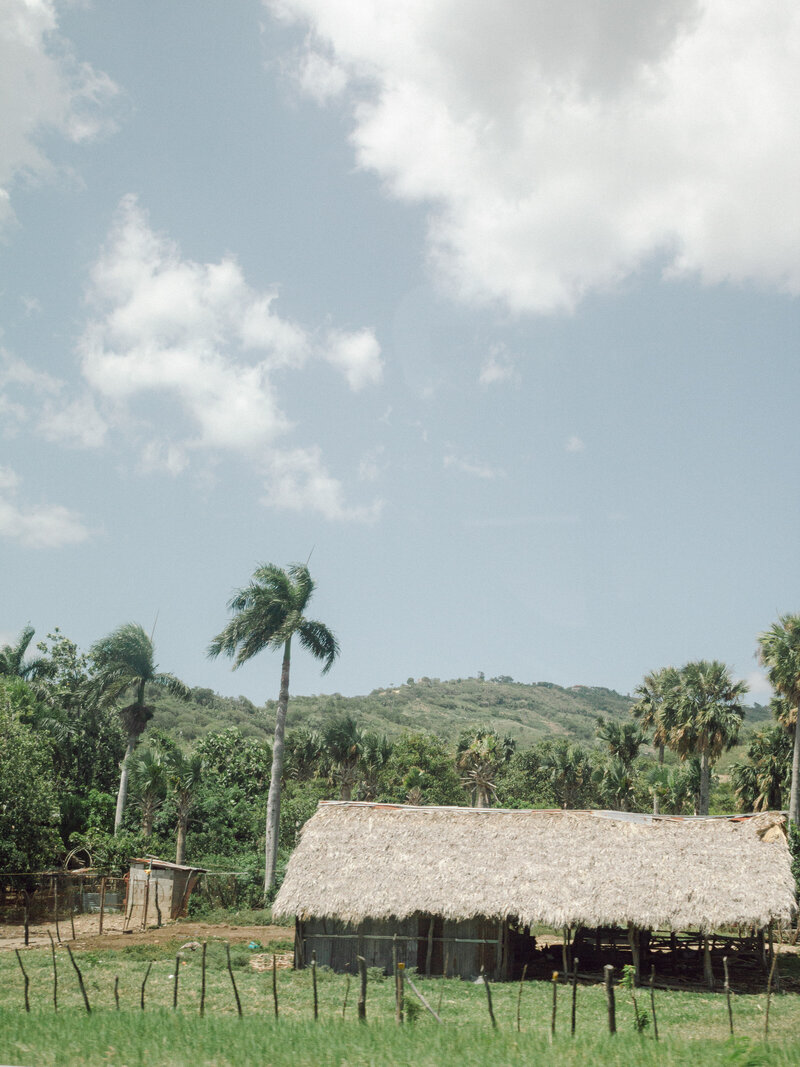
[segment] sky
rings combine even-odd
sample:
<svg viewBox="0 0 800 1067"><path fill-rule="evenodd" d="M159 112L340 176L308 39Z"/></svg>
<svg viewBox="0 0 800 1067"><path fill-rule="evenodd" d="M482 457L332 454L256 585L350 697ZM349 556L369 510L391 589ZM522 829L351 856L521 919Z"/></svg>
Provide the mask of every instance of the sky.
<svg viewBox="0 0 800 1067"><path fill-rule="evenodd" d="M40 639L57 626L83 649L128 620L153 631L158 664L189 683L260 702L278 695L279 657L265 652L235 673L205 650L228 619L227 601L261 563L307 562L318 587L308 611L338 634L342 655L328 675L299 650L291 668L293 692L359 694L417 677L497 676L632 691L647 671L700 658L724 660L761 703L770 695L755 658L756 638L783 613L800 611L800 453L797 421L800 408L800 9L794 0L560 0L227 0L114 0L3 0L0 20L0 644L31 623Z"/></svg>

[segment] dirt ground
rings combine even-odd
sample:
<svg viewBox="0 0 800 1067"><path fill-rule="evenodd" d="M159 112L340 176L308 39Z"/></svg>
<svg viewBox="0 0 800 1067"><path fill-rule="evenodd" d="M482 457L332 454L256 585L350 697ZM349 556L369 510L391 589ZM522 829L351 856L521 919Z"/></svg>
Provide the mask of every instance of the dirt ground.
<svg viewBox="0 0 800 1067"><path fill-rule="evenodd" d="M103 935L99 934L99 918L95 915L75 916L75 940L69 920L59 923L61 941L80 950L109 950L120 949L130 945L159 944L179 939L184 942L220 939L228 941L232 944L258 942L266 948L270 943L293 939L294 928L274 925L262 926L239 926L186 921L168 922L161 927L123 932L123 915L106 914L104 918ZM24 947L24 932L22 927L0 925L0 951L10 951ZM56 939L55 925L50 923L42 925L31 925L29 929L29 944L33 947L50 947L48 932Z"/></svg>

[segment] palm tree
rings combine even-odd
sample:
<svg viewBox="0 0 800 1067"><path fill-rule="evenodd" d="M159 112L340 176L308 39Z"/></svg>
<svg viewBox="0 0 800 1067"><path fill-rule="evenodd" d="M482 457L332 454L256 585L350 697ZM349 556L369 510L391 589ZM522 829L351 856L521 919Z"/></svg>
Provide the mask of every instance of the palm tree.
<svg viewBox="0 0 800 1067"><path fill-rule="evenodd" d="M322 747L329 764L329 778L331 783L339 786L340 800L351 801L352 793L359 781L359 766L363 751L363 736L353 717L346 715L335 720L328 725L323 732Z"/></svg>
<svg viewBox="0 0 800 1067"><path fill-rule="evenodd" d="M272 564L257 566L249 585L235 592L228 605L235 616L214 639L208 649L208 655L214 658L222 653L234 659L234 670L265 649L283 649L280 689L276 715L272 766L267 809L264 893L266 897L274 881L277 855L285 726L289 697L289 682L292 638L296 635L302 647L324 663L322 674L329 672L339 652L338 641L323 623L308 619L303 614L315 588L306 565L292 564L285 570Z"/></svg>
<svg viewBox="0 0 800 1067"><path fill-rule="evenodd" d="M780 615L778 622L758 637L758 658L767 669L767 676L775 691L786 699L791 707L795 709L795 722L789 812L789 823L800 823L800 732L797 728L797 709L800 704L800 615Z"/></svg>
<svg viewBox="0 0 800 1067"><path fill-rule="evenodd" d="M731 748L736 742L744 715L739 699L748 691L745 682L733 682L728 666L718 661L696 661L685 665L680 672L680 694L677 719L670 733L670 745L682 759L695 755L700 759L699 815L708 815L711 783L711 766L725 750Z"/></svg>
<svg viewBox="0 0 800 1067"><path fill-rule="evenodd" d="M489 808L496 795L496 780L501 769L511 758L514 752L515 744L514 740L507 736L501 738L496 731L488 727L481 727L472 736L463 735L459 742L457 753L457 768L465 775L461 783L472 793L473 805L480 808Z"/></svg>
<svg viewBox="0 0 800 1067"><path fill-rule="evenodd" d="M628 770L639 755L639 750L646 739L641 726L633 723L619 723L598 717L596 732L597 736L606 746L611 756L620 760Z"/></svg>
<svg viewBox="0 0 800 1067"><path fill-rule="evenodd" d="M182 865L185 860L188 820L197 800L198 788L202 779L204 764L203 756L198 753L188 757L179 750L175 750L168 758L166 770L167 783L174 799L176 814L176 864Z"/></svg>
<svg viewBox="0 0 800 1067"><path fill-rule="evenodd" d="M635 688L634 693L639 698L631 710L644 729L653 731L653 742L659 752L659 764L663 764L665 747L669 746L670 734L677 713L678 697L680 689L680 674L674 667L666 667L645 675L642 684Z"/></svg>
<svg viewBox="0 0 800 1067"><path fill-rule="evenodd" d="M31 660L25 660L26 653L35 633L34 628L29 624L23 628L15 645L6 644L0 647L0 676L16 677L27 681L31 681L47 676L51 673L50 664L42 657L36 657Z"/></svg>
<svg viewBox="0 0 800 1067"><path fill-rule="evenodd" d="M89 654L95 667L95 688L107 702L117 702L128 690L133 690L133 702L119 711L127 737L127 746L121 765L120 782L115 813L114 834L119 832L126 804L131 757L155 709L145 704L147 687L157 687L183 700L189 700L190 689L171 673L159 672L154 660L154 649L152 640L138 623L126 623L93 645Z"/></svg>
<svg viewBox="0 0 800 1067"><path fill-rule="evenodd" d="M146 751L136 758L132 766L130 776L131 790L135 798L135 802L141 812L142 820L141 828L144 836L149 838L152 834L154 819L165 798L167 789L167 778L164 760L159 752Z"/></svg>
<svg viewBox="0 0 800 1067"><path fill-rule="evenodd" d="M555 740L543 754L541 765L552 787L556 802L565 809L574 809L580 801L585 801L590 788L593 768L589 754L579 744L570 742L564 737Z"/></svg>
<svg viewBox="0 0 800 1067"><path fill-rule="evenodd" d="M752 734L748 746L746 763L734 765L732 769L732 782L741 807L747 811L780 810L783 806L783 797L789 768L792 739L778 722Z"/></svg>

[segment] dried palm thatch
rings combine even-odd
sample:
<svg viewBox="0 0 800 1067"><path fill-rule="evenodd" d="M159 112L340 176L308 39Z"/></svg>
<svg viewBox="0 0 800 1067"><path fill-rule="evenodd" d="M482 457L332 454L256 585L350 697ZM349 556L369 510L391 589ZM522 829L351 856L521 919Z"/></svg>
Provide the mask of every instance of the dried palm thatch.
<svg viewBox="0 0 800 1067"><path fill-rule="evenodd" d="M790 921L795 910L795 893L782 815L774 813L732 818L679 819L607 812L539 811L402 806L325 802L306 825L273 908L275 916L334 918L354 925L367 919L403 919L419 912L458 921L480 916L555 927L620 925L679 930L741 925L765 926L772 921Z"/></svg>

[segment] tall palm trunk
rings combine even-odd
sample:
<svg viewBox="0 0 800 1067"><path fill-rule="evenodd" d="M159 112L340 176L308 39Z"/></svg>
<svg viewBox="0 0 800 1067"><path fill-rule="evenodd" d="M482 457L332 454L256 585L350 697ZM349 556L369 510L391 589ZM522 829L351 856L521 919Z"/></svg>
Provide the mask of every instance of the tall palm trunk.
<svg viewBox="0 0 800 1067"><path fill-rule="evenodd" d="M798 708L798 718L795 725L791 783L789 810L789 823L800 824L800 708Z"/></svg>
<svg viewBox="0 0 800 1067"><path fill-rule="evenodd" d="M711 767L708 752L704 750L701 755L701 768L699 802L699 815L709 815Z"/></svg>
<svg viewBox="0 0 800 1067"><path fill-rule="evenodd" d="M118 834L121 824L126 804L127 798L130 765L130 761L138 741L139 733L129 733L126 751L120 767L120 781L115 813L114 830L114 836Z"/></svg>
<svg viewBox="0 0 800 1067"><path fill-rule="evenodd" d="M176 864L183 865L185 860L186 850L186 838L188 823L188 813L180 813L177 823L176 848Z"/></svg>
<svg viewBox="0 0 800 1067"><path fill-rule="evenodd" d="M291 636L285 643L282 665L280 689L276 717L271 775L268 799L266 823L265 870L264 893L265 899L274 882L278 848L281 790L281 779L283 770L285 725L288 707L291 646Z"/></svg>

